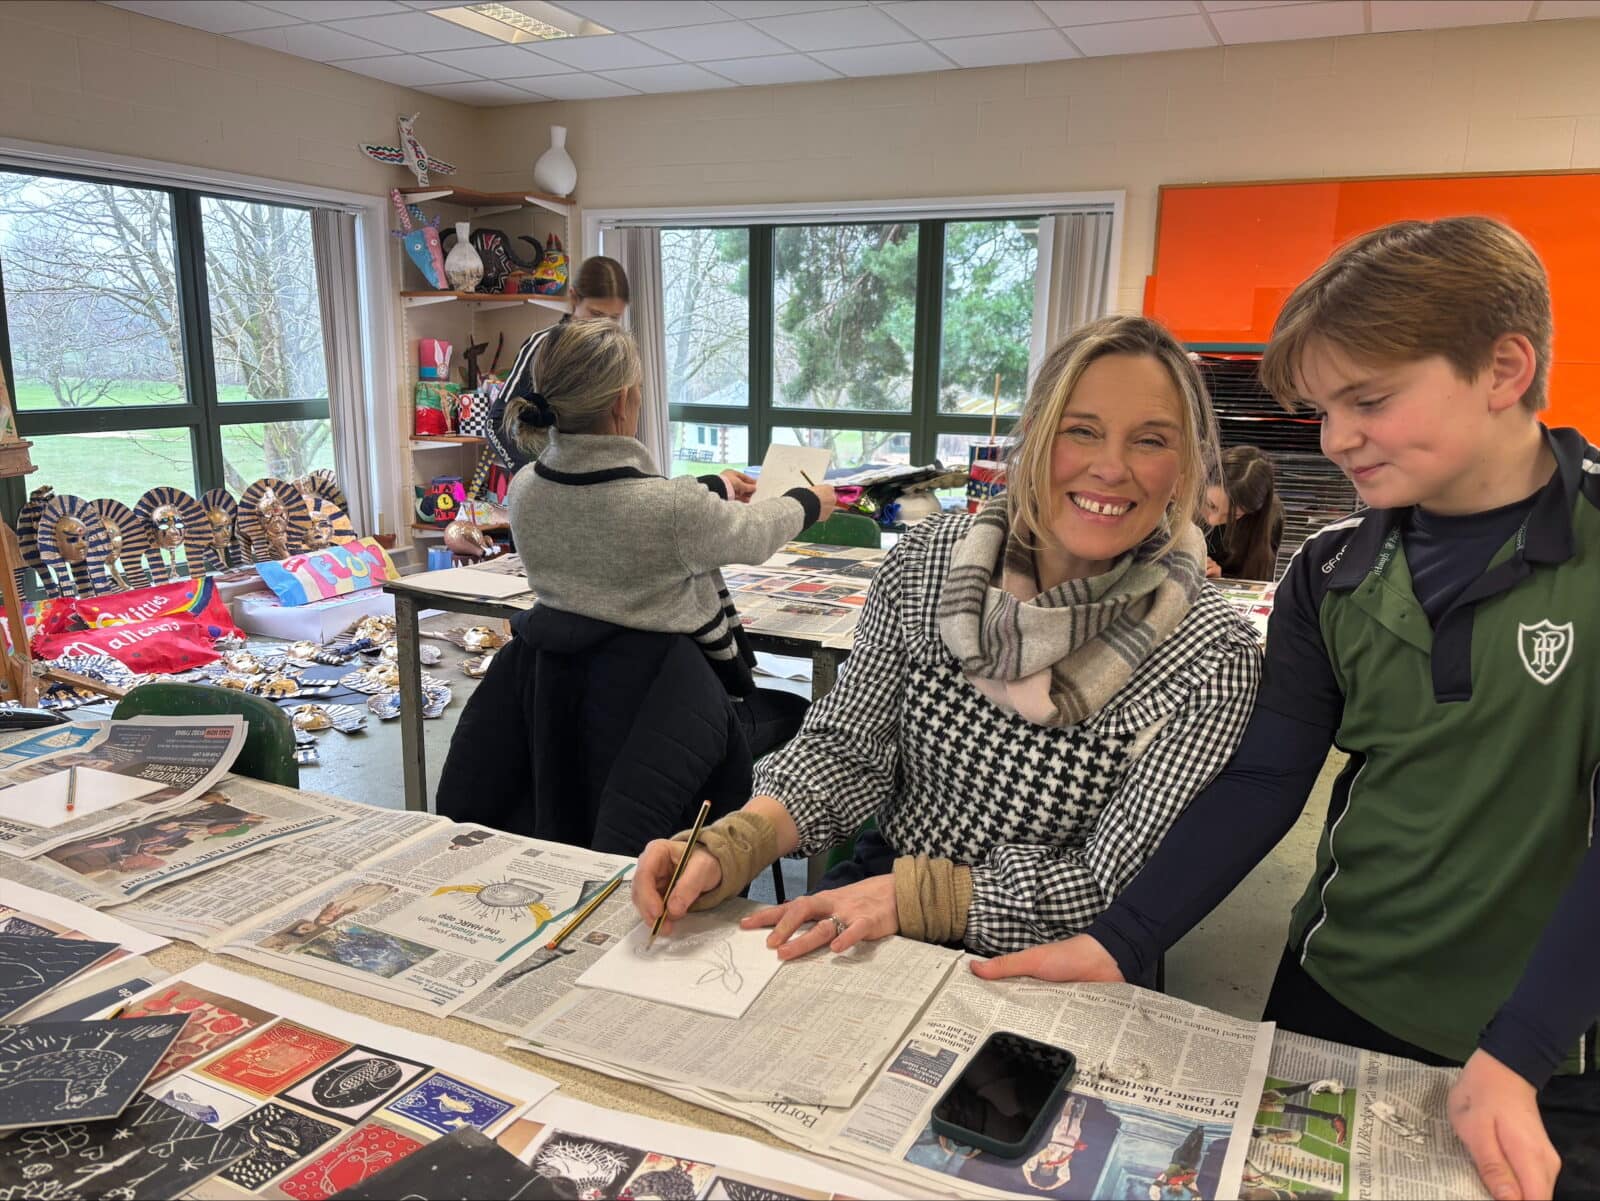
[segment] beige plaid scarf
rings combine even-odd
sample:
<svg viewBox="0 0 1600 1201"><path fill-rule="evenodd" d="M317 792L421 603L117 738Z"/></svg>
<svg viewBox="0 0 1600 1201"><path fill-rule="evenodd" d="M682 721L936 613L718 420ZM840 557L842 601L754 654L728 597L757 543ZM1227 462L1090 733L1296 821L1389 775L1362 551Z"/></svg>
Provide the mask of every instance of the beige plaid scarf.
<svg viewBox="0 0 1600 1201"><path fill-rule="evenodd" d="M1032 550L1009 521L1007 498L1003 493L986 503L957 547L943 588L938 615L941 637L975 687L1000 707L1041 726L1072 726L1101 710L1149 655L1185 618L1204 585L1204 539L1198 528L1189 524L1166 555L1159 554L1167 536L1165 526L1098 576L1067 581L1041 593Z"/></svg>

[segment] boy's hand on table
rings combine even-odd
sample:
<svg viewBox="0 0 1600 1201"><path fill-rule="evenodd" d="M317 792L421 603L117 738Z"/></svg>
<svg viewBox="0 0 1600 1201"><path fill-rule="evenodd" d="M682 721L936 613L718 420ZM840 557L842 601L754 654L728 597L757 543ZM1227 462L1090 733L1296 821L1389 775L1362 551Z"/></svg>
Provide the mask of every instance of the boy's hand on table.
<svg viewBox="0 0 1600 1201"><path fill-rule="evenodd" d="M971 964L973 973L983 979L999 979L1020 976L1029 976L1052 982L1123 982L1124 978L1114 959L1099 941L1088 935L1080 935L1060 941L1045 944Z"/></svg>
<svg viewBox="0 0 1600 1201"><path fill-rule="evenodd" d="M1452 1126L1470 1154L1483 1181L1496 1201L1549 1201L1562 1163L1546 1132L1538 1107L1536 1090L1528 1081L1481 1049L1471 1056L1449 1094L1448 1110Z"/></svg>

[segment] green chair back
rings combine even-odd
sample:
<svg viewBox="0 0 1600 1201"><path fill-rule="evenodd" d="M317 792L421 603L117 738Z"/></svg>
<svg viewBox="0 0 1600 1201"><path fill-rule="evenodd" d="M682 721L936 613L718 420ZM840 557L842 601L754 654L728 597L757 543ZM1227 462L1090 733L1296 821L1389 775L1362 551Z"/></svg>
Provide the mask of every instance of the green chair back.
<svg viewBox="0 0 1600 1201"><path fill-rule="evenodd" d="M810 542L853 547L876 548L881 547L882 529L872 518L860 514L837 512L825 520L811 525L797 536L797 541Z"/></svg>
<svg viewBox="0 0 1600 1201"><path fill-rule="evenodd" d="M136 686L113 708L112 719L146 716L181 717L231 715L244 716L247 726L245 742L232 769L237 774L292 788L299 787L298 764L294 756L295 738L291 720L281 708L265 698L211 685L179 683L153 683Z"/></svg>

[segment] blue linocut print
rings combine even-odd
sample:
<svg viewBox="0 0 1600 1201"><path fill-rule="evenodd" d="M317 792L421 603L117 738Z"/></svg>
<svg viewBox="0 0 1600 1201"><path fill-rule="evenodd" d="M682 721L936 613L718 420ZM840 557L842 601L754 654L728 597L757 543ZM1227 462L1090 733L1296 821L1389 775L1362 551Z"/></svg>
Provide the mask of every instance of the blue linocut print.
<svg viewBox="0 0 1600 1201"><path fill-rule="evenodd" d="M389 1104L386 1109L444 1135L466 1126L483 1129L505 1115L513 1108L511 1104L452 1078L437 1074L428 1078Z"/></svg>

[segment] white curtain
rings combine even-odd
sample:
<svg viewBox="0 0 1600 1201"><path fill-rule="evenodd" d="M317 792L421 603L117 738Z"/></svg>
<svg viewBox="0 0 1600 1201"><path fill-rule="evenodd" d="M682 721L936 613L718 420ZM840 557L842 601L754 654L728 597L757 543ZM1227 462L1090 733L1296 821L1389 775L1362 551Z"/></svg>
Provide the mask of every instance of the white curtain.
<svg viewBox="0 0 1600 1201"><path fill-rule="evenodd" d="M378 533L373 449L366 392L360 309L356 219L354 214L321 208L312 210L313 251L317 276L336 474L349 502L351 520L359 533Z"/></svg>
<svg viewBox="0 0 1600 1201"><path fill-rule="evenodd" d="M652 228L627 228L605 233L605 249L623 264L631 290L628 325L639 347L643 374L642 400L638 438L651 453L658 471L670 472L670 424L667 393L663 284L659 230Z"/></svg>
<svg viewBox="0 0 1600 1201"><path fill-rule="evenodd" d="M1067 333L1085 323L1107 314L1112 304L1110 274L1113 220L1111 212L1057 214L1040 219L1033 327L1030 354L1030 369L1036 368L1046 353Z"/></svg>

